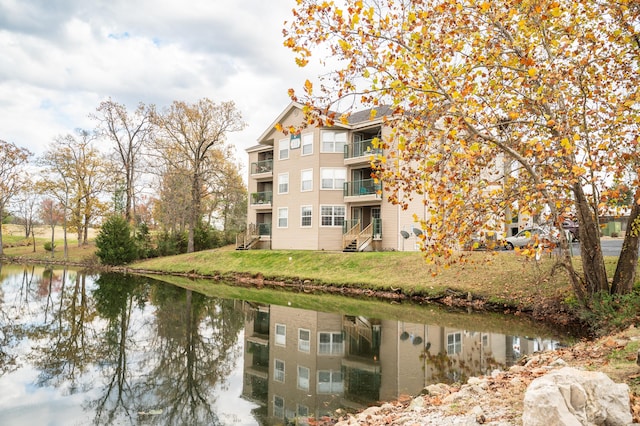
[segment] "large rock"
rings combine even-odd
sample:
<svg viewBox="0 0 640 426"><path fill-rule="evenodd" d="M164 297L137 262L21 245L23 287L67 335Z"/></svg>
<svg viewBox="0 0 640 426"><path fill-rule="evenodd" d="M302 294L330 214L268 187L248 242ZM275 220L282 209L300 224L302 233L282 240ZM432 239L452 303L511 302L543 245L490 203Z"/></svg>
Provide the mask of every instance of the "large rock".
<svg viewBox="0 0 640 426"><path fill-rule="evenodd" d="M523 426L593 426L626 426L632 424L632 417L630 411L629 389L626 384L615 384L605 373L585 371L566 367L537 378L528 387L524 397Z"/></svg>

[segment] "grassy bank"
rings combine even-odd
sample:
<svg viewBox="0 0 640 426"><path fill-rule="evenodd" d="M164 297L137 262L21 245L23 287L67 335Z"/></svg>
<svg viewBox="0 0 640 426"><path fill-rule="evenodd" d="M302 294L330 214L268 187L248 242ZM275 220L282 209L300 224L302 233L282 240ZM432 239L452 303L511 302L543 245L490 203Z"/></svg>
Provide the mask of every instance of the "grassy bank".
<svg viewBox="0 0 640 426"><path fill-rule="evenodd" d="M353 287L400 292L410 295L436 296L445 294L456 293L481 297L496 303L519 304L534 303L541 298L563 298L570 295L570 289L564 275L551 276L550 270L554 259L547 258L539 262L531 261L512 252L477 252L470 254L469 263L435 271L418 252L378 252L350 253L319 251L235 251L231 247L164 258L152 259L132 264L132 268L173 273L191 273L204 276L229 275L240 272L252 275L260 274L266 279L286 281L299 280L312 280L314 284L330 284L336 286Z"/></svg>

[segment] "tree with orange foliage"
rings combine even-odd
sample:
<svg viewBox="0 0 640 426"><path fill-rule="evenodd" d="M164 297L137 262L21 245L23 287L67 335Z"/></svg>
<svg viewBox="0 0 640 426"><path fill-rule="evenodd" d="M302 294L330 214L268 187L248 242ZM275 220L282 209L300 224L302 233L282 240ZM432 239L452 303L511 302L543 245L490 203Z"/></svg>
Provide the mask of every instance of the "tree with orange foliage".
<svg viewBox="0 0 640 426"><path fill-rule="evenodd" d="M634 283L638 256L640 192L636 192L622 253L612 283L608 279L600 244L599 193L614 179L625 179L638 189L639 93L638 71L640 46L638 28L640 7L633 0L495 0L346 0L336 1L298 0L291 21L284 30L285 44L297 54L296 62L303 67L322 48L337 66L318 89L308 81L299 95L290 89L291 98L304 103L308 123L327 123L341 118L330 112L346 105L391 105L394 111L385 121L393 130L389 138L379 141L385 156L373 161L390 201L402 204L417 193L425 198L429 215L420 221L431 242L423 247L429 260L446 265L466 259L456 248L480 227L493 226L509 207L530 215L545 214L559 230L566 215L575 215L580 225L582 271L574 266L566 237L561 235L559 264L567 273L577 298L586 304L595 293L629 293Z"/></svg>

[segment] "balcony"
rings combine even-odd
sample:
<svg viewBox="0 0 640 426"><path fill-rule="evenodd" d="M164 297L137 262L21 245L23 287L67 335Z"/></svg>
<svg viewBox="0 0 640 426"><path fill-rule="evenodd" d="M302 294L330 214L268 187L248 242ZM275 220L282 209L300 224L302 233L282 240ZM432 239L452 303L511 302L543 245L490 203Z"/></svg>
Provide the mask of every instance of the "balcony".
<svg viewBox="0 0 640 426"><path fill-rule="evenodd" d="M252 193L250 195L251 204L252 206L260 208L260 207L271 208L271 206L273 195L273 191L266 191L262 192L258 192Z"/></svg>
<svg viewBox="0 0 640 426"><path fill-rule="evenodd" d="M381 199L381 191L382 187L381 184L373 179L364 179L344 183L344 193L345 201L360 201L377 200Z"/></svg>
<svg viewBox="0 0 640 426"><path fill-rule="evenodd" d="M250 169L250 173L252 177L258 178L263 177L271 177L273 173L273 159L267 159L269 160L264 160L251 163Z"/></svg>
<svg viewBox="0 0 640 426"><path fill-rule="evenodd" d="M344 146L344 154L345 164L351 164L361 162L366 162L370 161L370 157L382 154L382 149L374 147L374 139L367 139L349 144Z"/></svg>

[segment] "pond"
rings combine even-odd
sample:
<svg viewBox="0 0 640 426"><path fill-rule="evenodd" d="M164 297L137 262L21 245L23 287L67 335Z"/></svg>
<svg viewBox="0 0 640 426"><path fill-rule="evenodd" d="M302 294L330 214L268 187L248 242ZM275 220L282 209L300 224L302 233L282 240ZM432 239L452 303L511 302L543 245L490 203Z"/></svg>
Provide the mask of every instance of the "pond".
<svg viewBox="0 0 640 426"><path fill-rule="evenodd" d="M147 277L108 273L93 275L69 269L51 269L34 266L0 265L0 417L2 425L46 424L51 425L257 425L308 424L339 409L345 411L357 410L380 401L390 401L401 395L416 395L429 383L461 381L467 377L510 366L522 355L564 344L571 337L515 317L445 311L440 308L268 290L246 289L222 284L179 280L171 283ZM193 289L206 288L206 295Z"/></svg>

